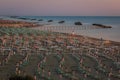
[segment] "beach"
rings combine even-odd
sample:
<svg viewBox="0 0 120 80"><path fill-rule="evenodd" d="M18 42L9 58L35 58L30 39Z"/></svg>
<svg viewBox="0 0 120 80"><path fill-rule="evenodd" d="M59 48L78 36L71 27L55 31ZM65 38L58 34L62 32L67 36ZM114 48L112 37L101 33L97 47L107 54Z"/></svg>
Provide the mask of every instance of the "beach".
<svg viewBox="0 0 120 80"><path fill-rule="evenodd" d="M120 80L120 0L63 0L0 0L0 80Z"/></svg>
<svg viewBox="0 0 120 80"><path fill-rule="evenodd" d="M100 37L101 38L94 38L87 36L81 35L76 33L75 30L79 29L87 29L82 26L80 26L84 28L76 27L77 28L72 27L44 26L45 25L33 26L24 26L25 22L21 27L14 25L15 22L13 20L12 25L14 26L8 25L6 25L7 27L0 26L0 30L0 71L1 71L0 75L0 79L3 80L8 79L10 76L15 75L23 75L21 76L28 75L32 76L37 80L41 79L44 80L84 80L82 79L91 80L100 80L104 78L104 80L112 79L115 80L119 80L120 78L120 48L120 42L117 42L109 40L105 40ZM99 27L93 27L89 29L96 29Z"/></svg>
<svg viewBox="0 0 120 80"><path fill-rule="evenodd" d="M19 27L17 28L22 27L34 27L39 25L31 22L20 21L10 20L0 20L0 27Z"/></svg>
<svg viewBox="0 0 120 80"><path fill-rule="evenodd" d="M75 33L81 35L83 35L96 38L102 38L106 40L110 40L118 42L120 42L120 37L119 33L120 27L119 28L120 24L120 17L118 16L19 16L13 17L15 16L11 17L13 16L9 17L2 17L5 19L20 21L24 21L37 23L41 25L47 26L60 27L60 28L61 29L62 29L61 27L64 27L63 29L65 31L64 29L66 29L66 28L72 31L74 30ZM97 28L93 27L94 26L91 24L96 24L94 23L108 26L110 26L113 28L105 28L105 29L98 27ZM76 26L74 23L76 22L81 22L82 24L81 26L83 27ZM64 21L64 23L59 23L60 21ZM49 20L53 20L51 21L49 23ZM71 28L72 26L72 30ZM56 28L58 29L60 29L58 28Z"/></svg>

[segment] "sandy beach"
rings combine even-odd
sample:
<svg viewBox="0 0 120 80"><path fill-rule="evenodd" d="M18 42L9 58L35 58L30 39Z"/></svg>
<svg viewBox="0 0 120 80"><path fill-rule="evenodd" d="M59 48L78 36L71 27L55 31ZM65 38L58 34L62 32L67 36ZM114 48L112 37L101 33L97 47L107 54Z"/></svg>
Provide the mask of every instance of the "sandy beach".
<svg viewBox="0 0 120 80"><path fill-rule="evenodd" d="M5 80L9 78L10 76L15 75L22 76L29 75L33 77L37 80L41 79L44 80L79 80L83 79L90 80L100 80L104 78L104 80L112 79L115 80L119 80L120 78L120 49L120 44L119 42L115 42L108 40L97 39L82 35L79 35L75 33L73 27L64 29L66 27L54 27L50 26L28 27L24 26L20 27L16 26L11 27L10 28L8 24L7 27L0 27L0 69L1 73L0 74L0 78L1 80ZM14 22L11 23L14 25Z"/></svg>
<svg viewBox="0 0 120 80"><path fill-rule="evenodd" d="M120 80L120 0L63 0L0 0L0 80Z"/></svg>
<svg viewBox="0 0 120 80"><path fill-rule="evenodd" d="M30 29L33 29L43 31L55 32L62 33L73 34L78 35L89 38L97 40L100 40L101 38L102 37L97 38L89 37L90 36L80 35L82 34L78 31L83 30L88 30L92 29L90 30L97 29L102 29L96 26L81 26L83 25L79 26L46 26L42 25L44 26L33 27ZM109 41L113 42L118 45L120 45L120 42L113 41L109 40ZM108 40L103 40L106 41ZM94 41L93 40L93 42L94 42Z"/></svg>
<svg viewBox="0 0 120 80"><path fill-rule="evenodd" d="M20 21L10 20L0 20L0 27L19 27L17 28L22 27L35 27L39 25L31 22Z"/></svg>
<svg viewBox="0 0 120 80"><path fill-rule="evenodd" d="M36 23L30 22L21 21L9 20L0 20L0 27L11 27L20 28L25 27L36 30L44 31L51 32L64 33L69 34L73 34L77 36L78 36L82 37L80 36L85 37L89 39L100 40L101 38L102 37L98 38L95 38L83 35L82 35L76 30L89 30L98 29L102 29L100 27L91 25L92 26L79 25L81 26L54 26L46 25L42 24L42 25ZM110 41L116 44L116 45L120 45L120 42L117 42L109 40L102 40L105 42L106 41ZM93 40L92 42L94 42Z"/></svg>

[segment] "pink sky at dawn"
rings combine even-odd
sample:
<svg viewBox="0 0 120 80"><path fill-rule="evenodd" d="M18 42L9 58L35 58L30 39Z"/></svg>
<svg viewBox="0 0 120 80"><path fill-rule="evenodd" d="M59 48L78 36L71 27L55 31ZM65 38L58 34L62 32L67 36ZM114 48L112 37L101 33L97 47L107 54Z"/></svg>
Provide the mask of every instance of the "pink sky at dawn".
<svg viewBox="0 0 120 80"><path fill-rule="evenodd" d="M29 15L33 16L31 15L46 16L120 16L120 0L0 0L0 15Z"/></svg>

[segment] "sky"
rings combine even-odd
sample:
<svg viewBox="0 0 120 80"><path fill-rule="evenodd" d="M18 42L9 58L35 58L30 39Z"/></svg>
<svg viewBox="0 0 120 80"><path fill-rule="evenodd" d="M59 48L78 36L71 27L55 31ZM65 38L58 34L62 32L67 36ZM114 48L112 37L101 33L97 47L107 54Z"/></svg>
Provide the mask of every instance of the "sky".
<svg viewBox="0 0 120 80"><path fill-rule="evenodd" d="M13 15L20 16L18 15L29 16L120 16L120 0L0 0L0 15Z"/></svg>

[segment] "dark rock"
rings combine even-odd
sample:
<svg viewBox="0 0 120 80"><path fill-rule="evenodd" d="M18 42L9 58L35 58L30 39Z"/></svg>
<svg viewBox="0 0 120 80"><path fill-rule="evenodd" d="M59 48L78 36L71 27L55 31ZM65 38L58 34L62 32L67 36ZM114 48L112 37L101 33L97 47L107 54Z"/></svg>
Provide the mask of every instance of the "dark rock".
<svg viewBox="0 0 120 80"><path fill-rule="evenodd" d="M82 23L80 22L76 22L73 24L78 25L82 25Z"/></svg>
<svg viewBox="0 0 120 80"><path fill-rule="evenodd" d="M112 26L108 26L100 24L93 24L91 25L97 26L103 28L112 28Z"/></svg>
<svg viewBox="0 0 120 80"><path fill-rule="evenodd" d="M18 16L10 16L10 18L18 18Z"/></svg>
<svg viewBox="0 0 120 80"><path fill-rule="evenodd" d="M66 21L60 21L57 23L64 23Z"/></svg>
<svg viewBox="0 0 120 80"><path fill-rule="evenodd" d="M39 19L38 21L43 21L43 19Z"/></svg>
<svg viewBox="0 0 120 80"><path fill-rule="evenodd" d="M53 22L53 20L48 20L48 22Z"/></svg>
<svg viewBox="0 0 120 80"><path fill-rule="evenodd" d="M37 20L35 19L30 19L33 20Z"/></svg>
<svg viewBox="0 0 120 80"><path fill-rule="evenodd" d="M17 18L20 19L26 20L26 18Z"/></svg>

